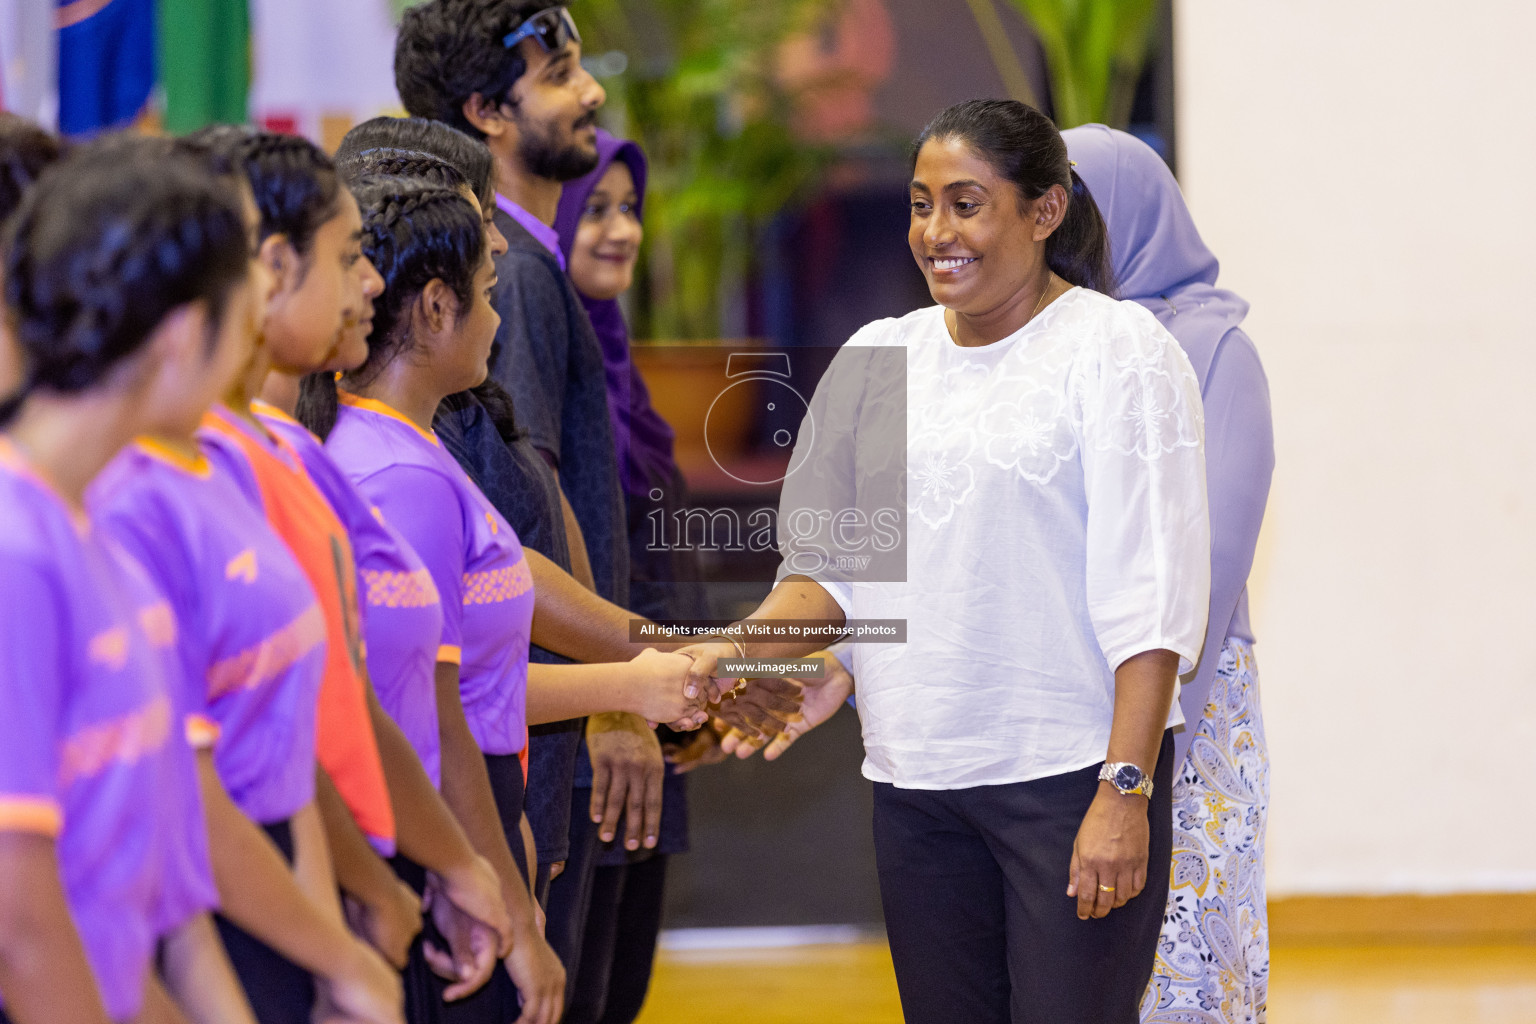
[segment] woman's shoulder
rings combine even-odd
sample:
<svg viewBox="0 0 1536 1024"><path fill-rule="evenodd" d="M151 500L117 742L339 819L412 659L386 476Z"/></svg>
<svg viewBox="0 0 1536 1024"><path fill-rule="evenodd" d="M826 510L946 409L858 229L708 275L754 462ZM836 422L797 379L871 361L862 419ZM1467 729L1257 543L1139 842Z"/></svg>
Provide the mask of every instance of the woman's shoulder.
<svg viewBox="0 0 1536 1024"><path fill-rule="evenodd" d="M1135 365L1175 368L1193 373L1187 358L1176 340L1148 309L1134 301L1117 299L1092 289L1077 287L1066 296L1071 302L1063 304L1063 323L1072 325L1081 332L1086 343L1079 350L1081 357L1110 363L1123 368Z"/></svg>

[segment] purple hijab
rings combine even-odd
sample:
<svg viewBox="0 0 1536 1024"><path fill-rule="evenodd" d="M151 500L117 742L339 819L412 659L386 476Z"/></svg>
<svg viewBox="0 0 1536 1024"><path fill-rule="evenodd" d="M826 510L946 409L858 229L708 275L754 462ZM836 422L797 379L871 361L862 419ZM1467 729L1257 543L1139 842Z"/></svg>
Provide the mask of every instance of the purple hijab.
<svg viewBox="0 0 1536 1024"><path fill-rule="evenodd" d="M1063 131L1070 155L1105 218L1111 241L1111 255L1122 296L1150 309L1182 346L1199 378L1205 410L1207 475L1212 541L1211 607L1203 655L1180 697L1187 725L1176 738L1175 771L1179 771L1204 711L1219 664L1221 646L1228 636L1253 641L1247 613L1246 589L1274 465L1273 435L1267 382L1256 349L1240 327L1250 305L1231 291L1216 287L1219 264L1200 237L1172 173L1152 149L1129 134L1095 124Z"/></svg>
<svg viewBox="0 0 1536 1024"><path fill-rule="evenodd" d="M583 295L576 288L602 346L610 414L620 469L621 482L626 495L642 496L655 486L669 482L674 471L673 430L651 406L648 390L631 358L628 331L618 300L595 300ZM629 167L638 197L636 214L642 213L648 167L643 154L635 142L619 139L599 128L597 132L598 164L589 174L565 184L554 224L562 250L570 256L581 215L591 193L615 159L622 159Z"/></svg>

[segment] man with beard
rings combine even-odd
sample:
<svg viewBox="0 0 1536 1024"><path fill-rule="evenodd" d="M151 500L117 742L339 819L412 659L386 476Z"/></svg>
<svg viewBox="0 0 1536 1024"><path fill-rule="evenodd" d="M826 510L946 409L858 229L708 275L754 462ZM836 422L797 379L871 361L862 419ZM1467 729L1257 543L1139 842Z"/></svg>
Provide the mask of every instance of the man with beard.
<svg viewBox="0 0 1536 1024"><path fill-rule="evenodd" d="M502 320L491 359L492 380L510 394L517 423L558 479L569 545L571 574L615 605L627 606L629 575L625 514L611 429L601 348L568 276L553 224L564 182L587 174L597 163L595 124L605 91L580 64L580 39L566 9L547 0L430 0L405 12L397 42L394 73L402 103L412 115L441 121L484 141L496 160L497 224L509 249L495 261L499 280L492 301ZM599 840L652 848L659 827L662 760L656 735L634 715L612 714L532 729L527 806L537 857L535 889L548 914L547 936L575 983ZM502 472L489 462L466 466L494 500ZM505 404L487 398L488 415L507 433ZM627 805L630 828L621 832L614 823ZM535 646L534 660L561 660ZM584 727L590 764L580 748Z"/></svg>

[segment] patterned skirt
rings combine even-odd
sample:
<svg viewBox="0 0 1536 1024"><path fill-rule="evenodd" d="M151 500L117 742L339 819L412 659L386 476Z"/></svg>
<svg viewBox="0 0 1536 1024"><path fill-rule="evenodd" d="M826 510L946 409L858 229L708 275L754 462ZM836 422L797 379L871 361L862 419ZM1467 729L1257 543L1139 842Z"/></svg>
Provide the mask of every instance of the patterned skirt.
<svg viewBox="0 0 1536 1024"><path fill-rule="evenodd" d="M1143 1024L1265 1024L1269 951L1264 868L1264 845L1269 793L1269 761L1260 706L1257 670L1251 645L1228 638L1210 696L1173 790L1174 831L1170 889L1153 974L1140 1011Z"/></svg>

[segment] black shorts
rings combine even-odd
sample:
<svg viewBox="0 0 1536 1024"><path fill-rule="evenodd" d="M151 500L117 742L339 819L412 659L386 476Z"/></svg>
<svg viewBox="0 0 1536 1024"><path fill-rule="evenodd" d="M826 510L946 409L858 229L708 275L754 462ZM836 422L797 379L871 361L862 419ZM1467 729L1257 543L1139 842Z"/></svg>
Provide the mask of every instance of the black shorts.
<svg viewBox="0 0 1536 1024"><path fill-rule="evenodd" d="M316 996L315 980L309 973L219 914L214 914L214 920L230 961L258 1020L263 1024L308 1024ZM290 822L285 820L262 827L291 867L294 859L294 845Z"/></svg>
<svg viewBox="0 0 1536 1024"><path fill-rule="evenodd" d="M520 1016L520 1001L515 987L505 969L499 966L481 989L465 998L450 1004L443 1001L442 996L449 983L437 977L426 963L423 952L424 942L431 941L436 947L447 949L429 914L423 921L423 930L411 947L408 965L403 973L406 1019L412 1024L505 1024ZM526 884L527 866L520 826L524 785L521 765L517 755L484 755L491 786L506 837ZM397 855L390 862L399 877L419 895L425 891L426 871L407 857Z"/></svg>

